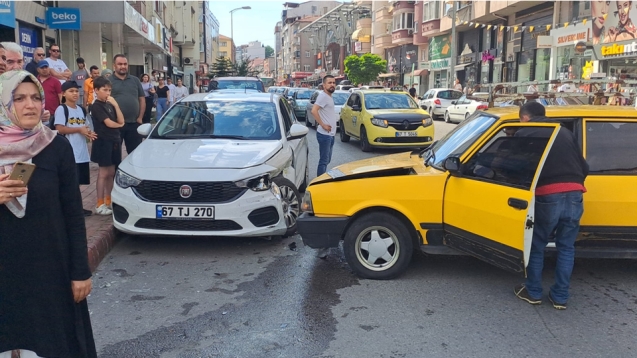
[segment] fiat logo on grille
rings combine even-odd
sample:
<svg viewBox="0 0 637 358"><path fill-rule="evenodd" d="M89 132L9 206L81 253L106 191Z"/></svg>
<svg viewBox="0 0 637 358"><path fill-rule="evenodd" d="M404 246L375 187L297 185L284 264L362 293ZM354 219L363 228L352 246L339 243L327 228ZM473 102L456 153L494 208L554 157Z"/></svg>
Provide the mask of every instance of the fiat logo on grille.
<svg viewBox="0 0 637 358"><path fill-rule="evenodd" d="M181 197L186 199L187 198L191 197L192 193L192 188L188 185L182 185L179 190L179 193Z"/></svg>
<svg viewBox="0 0 637 358"><path fill-rule="evenodd" d="M406 120L404 120L402 124L403 124L404 129L408 129L410 125L410 122Z"/></svg>

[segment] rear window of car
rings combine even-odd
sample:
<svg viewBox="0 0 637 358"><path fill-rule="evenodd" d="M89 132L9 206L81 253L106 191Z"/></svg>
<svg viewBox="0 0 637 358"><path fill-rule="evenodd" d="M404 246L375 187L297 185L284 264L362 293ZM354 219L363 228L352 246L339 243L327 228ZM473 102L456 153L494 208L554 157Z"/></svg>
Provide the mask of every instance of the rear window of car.
<svg viewBox="0 0 637 358"><path fill-rule="evenodd" d="M459 99L462 95L462 92L450 90L447 90L443 91L439 91L436 98L453 100Z"/></svg>
<svg viewBox="0 0 637 358"><path fill-rule="evenodd" d="M281 138L280 127L275 103L265 102L219 100L205 101L181 102L171 107L164 117L160 120L150 138L165 139L218 138L254 140L277 140Z"/></svg>
<svg viewBox="0 0 637 358"><path fill-rule="evenodd" d="M311 91L300 91L296 93L296 99L310 99L311 96L313 92Z"/></svg>
<svg viewBox="0 0 637 358"><path fill-rule="evenodd" d="M212 89L216 89L220 90L229 89L244 90L242 89L255 90L261 92L265 92L265 90L262 82L253 80L211 80Z"/></svg>

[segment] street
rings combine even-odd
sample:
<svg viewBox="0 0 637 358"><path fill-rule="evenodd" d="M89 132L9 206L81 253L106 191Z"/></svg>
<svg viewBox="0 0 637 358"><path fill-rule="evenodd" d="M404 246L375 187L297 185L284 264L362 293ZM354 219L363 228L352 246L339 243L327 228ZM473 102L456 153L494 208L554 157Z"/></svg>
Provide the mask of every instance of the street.
<svg viewBox="0 0 637 358"><path fill-rule="evenodd" d="M555 311L547 300L540 306L532 306L514 297L513 287L523 279L468 256L428 256L417 252L406 274L392 281L359 280L350 270L340 248L331 250L326 260L316 259L316 252L304 246L297 235L280 240L171 237L124 237L103 260L93 278L93 291L88 300L99 357L181 357L495 357L534 356L632 357L636 355L635 334L637 327L637 262L616 260L576 260L568 311ZM330 168L343 163L373 156L396 153L402 150L376 150L371 153L361 153L358 140L343 144L337 137ZM309 132L311 177L315 177L318 158L315 130ZM436 121L436 140L456 126ZM547 291L552 279L554 261L548 260L544 286Z"/></svg>

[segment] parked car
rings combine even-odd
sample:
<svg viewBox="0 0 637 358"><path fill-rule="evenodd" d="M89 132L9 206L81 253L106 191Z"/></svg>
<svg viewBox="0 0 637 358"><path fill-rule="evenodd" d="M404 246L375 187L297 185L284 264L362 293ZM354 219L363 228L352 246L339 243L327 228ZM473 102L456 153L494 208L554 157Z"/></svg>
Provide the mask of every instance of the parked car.
<svg viewBox="0 0 637 358"><path fill-rule="evenodd" d="M172 106L153 129L150 124L143 124L138 129L139 134L147 137L137 149L124 159L117 169L112 195L114 226L122 232L139 235L239 236L245 237L289 235L295 233L301 194L308 181L308 129L294 119L293 110L284 98L271 94L214 92L190 95Z"/></svg>
<svg viewBox="0 0 637 358"><path fill-rule="evenodd" d="M425 110L431 115L433 119L437 118L444 118L445 112L448 106L450 106L452 101L457 100L463 96L463 92L452 89L437 88L428 90L421 98L419 102L420 107Z"/></svg>
<svg viewBox="0 0 637 358"><path fill-rule="evenodd" d="M235 77L216 77L210 80L208 87L208 91L233 90L252 90L260 92L265 92L265 88L263 83L258 77L240 76Z"/></svg>
<svg viewBox="0 0 637 358"><path fill-rule="evenodd" d="M445 122L449 123L454 122L460 122L468 118L472 114L478 110L484 110L488 109L488 101L487 103L488 93L485 98L481 93L475 93L468 98L466 95L462 95L459 99L451 101L451 104L446 108L444 116Z"/></svg>
<svg viewBox="0 0 637 358"><path fill-rule="evenodd" d="M349 91L350 93L361 90L378 89L382 90L386 88L382 86L368 85L364 85L366 86L356 87L350 88Z"/></svg>
<svg viewBox="0 0 637 358"><path fill-rule="evenodd" d="M336 247L342 239L345 257L351 268L362 277L377 279L391 279L405 271L416 248L430 254L464 254L471 255L503 269L523 275L527 264L534 223L534 194L538 178L557 131L561 127L573 132L591 169L585 183L584 212L575 248L575 257L616 258L637 258L637 185L637 141L637 112L631 107L587 106L557 106L546 108L547 117L555 121L536 123L520 123L517 107L494 108L477 114L463 122L423 153L405 153L373 158L341 165L312 181L305 194L302 206L304 212L299 219L299 231L305 244L313 248ZM547 128L549 133L533 137L519 137L512 135L517 129L532 127ZM550 255L555 249L554 241L546 250Z"/></svg>
<svg viewBox="0 0 637 358"><path fill-rule="evenodd" d="M349 92L342 90L336 90L332 95L333 101L334 99L335 111L339 117L343 106L347 100L349 96ZM312 127L316 127L317 123L311 112L311 111L320 91L315 91L312 95L309 102L306 106L306 125ZM337 127L340 126L340 122L337 123Z"/></svg>
<svg viewBox="0 0 637 358"><path fill-rule="evenodd" d="M346 91L350 89L355 87L354 85L348 84L346 85L338 85L336 86L336 90L342 90Z"/></svg>
<svg viewBox="0 0 637 358"><path fill-rule="evenodd" d="M351 137L359 138L361 150L368 153L375 147L426 147L433 141L434 133L433 120L427 112L420 108L413 98L403 91L375 90L359 90L350 95L340 114L340 140L347 143Z"/></svg>
<svg viewBox="0 0 637 358"><path fill-rule="evenodd" d="M294 98L294 94L303 88L295 87L291 87L290 89L289 87L285 93L285 95L288 100L292 100Z"/></svg>
<svg viewBox="0 0 637 358"><path fill-rule="evenodd" d="M298 119L306 120L306 108L310 101L311 97L316 91L311 89L302 89L295 92L292 99L291 104L293 105L295 114Z"/></svg>

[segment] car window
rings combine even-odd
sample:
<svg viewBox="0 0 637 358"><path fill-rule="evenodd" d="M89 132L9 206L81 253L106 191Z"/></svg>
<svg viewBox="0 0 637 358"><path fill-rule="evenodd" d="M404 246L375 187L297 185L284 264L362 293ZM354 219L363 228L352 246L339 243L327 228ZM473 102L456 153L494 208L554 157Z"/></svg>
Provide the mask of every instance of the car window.
<svg viewBox="0 0 637 358"><path fill-rule="evenodd" d="M320 91L315 91L312 95L310 99L310 101L315 102L318 96L319 92Z"/></svg>
<svg viewBox="0 0 637 358"><path fill-rule="evenodd" d="M335 105L337 106L341 106L345 103L348 98L349 94L345 93L333 93L332 97Z"/></svg>
<svg viewBox="0 0 637 358"><path fill-rule="evenodd" d="M463 95L457 99L456 103L457 105L469 103L469 101L467 100L465 95Z"/></svg>
<svg viewBox="0 0 637 358"><path fill-rule="evenodd" d="M433 153L433 165L442 169L442 164L447 157L452 156L460 156L495 122L496 118L489 116L481 115L468 120L463 121L444 137L434 145L432 149Z"/></svg>
<svg viewBox="0 0 637 358"><path fill-rule="evenodd" d="M296 94L295 98L298 99L306 99L304 100L310 99L310 98L312 95L312 91L309 91L306 90L302 91L298 91Z"/></svg>
<svg viewBox="0 0 637 358"><path fill-rule="evenodd" d="M637 155L635 155L635 138L637 138L637 123L615 122L596 122L586 121L586 159L589 165L590 174L622 174L637 175Z"/></svg>
<svg viewBox="0 0 637 358"><path fill-rule="evenodd" d="M277 140L281 138L278 117L275 104L267 102L235 101L225 100L218 100L187 102L180 102L171 107L154 129L151 138L166 139L215 138L224 138L258 140Z"/></svg>
<svg viewBox="0 0 637 358"><path fill-rule="evenodd" d="M347 102L347 106L351 107L353 106L355 102L355 98L356 96L355 94L351 94L348 99Z"/></svg>
<svg viewBox="0 0 637 358"><path fill-rule="evenodd" d="M254 80L239 80L241 79L233 80L215 80L211 80L212 89L222 90L227 89L231 89L244 90L242 89L254 90L262 92L265 92L262 82Z"/></svg>
<svg viewBox="0 0 637 358"><path fill-rule="evenodd" d="M285 128L285 134L289 134L290 129L293 121L294 121L292 116L291 118L291 110L287 102L283 99L281 99L280 102L281 111Z"/></svg>
<svg viewBox="0 0 637 358"><path fill-rule="evenodd" d="M419 108L413 98L407 94L403 93L366 93L365 96L365 107L368 109L412 109Z"/></svg>
<svg viewBox="0 0 637 358"><path fill-rule="evenodd" d="M462 97L462 92L450 90L443 90L445 91L440 91L437 93L437 97L441 99L454 100L456 100Z"/></svg>
<svg viewBox="0 0 637 358"><path fill-rule="evenodd" d="M534 127L532 136L515 135L526 128L517 126L515 127L505 127L494 135L467 163L463 171L465 177L483 179L494 182L526 189L530 189L540 161L553 132L553 128L540 128Z"/></svg>

